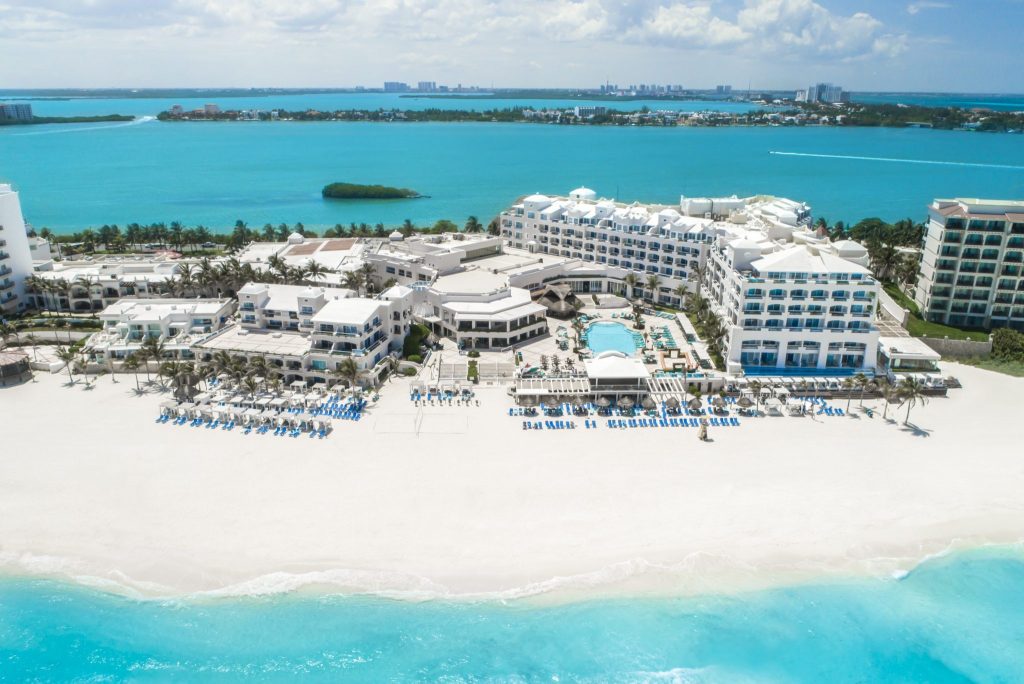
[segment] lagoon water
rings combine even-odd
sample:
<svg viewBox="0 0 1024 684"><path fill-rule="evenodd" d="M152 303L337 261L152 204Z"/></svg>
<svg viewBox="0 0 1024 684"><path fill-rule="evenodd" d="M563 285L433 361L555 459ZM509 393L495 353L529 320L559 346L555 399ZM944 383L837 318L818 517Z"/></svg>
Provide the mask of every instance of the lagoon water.
<svg viewBox="0 0 1024 684"><path fill-rule="evenodd" d="M902 579L870 579L703 598L596 600L544 607L519 603L409 603L365 597L291 595L255 598L138 601L52 581L19 579L0 580L0 680L93 681L235 680L246 676L285 682L299 676L330 681L456 681L881 682L1019 682L1024 665L1024 555L1018 547L971 551L927 562Z"/></svg>
<svg viewBox="0 0 1024 684"><path fill-rule="evenodd" d="M11 182L19 189L26 216L37 228L48 227L59 233L112 223L175 221L224 230L240 218L252 225L302 222L309 228L356 222L397 224L408 218L421 225L446 217L461 223L471 213L485 222L519 196L534 192L563 193L584 184L619 200L676 203L680 195L777 194L809 202L816 216L851 222L867 216L923 219L927 204L936 196L1024 197L1024 135L967 133L913 129L568 127L527 124L386 124L330 122L166 123L144 118L134 122L0 128L0 182ZM430 198L404 201L325 202L318 191L334 180L411 187ZM70 114L118 111L152 116L168 103L146 99L34 101L38 113ZM358 98L363 96L293 96L312 107L319 97Z"/></svg>

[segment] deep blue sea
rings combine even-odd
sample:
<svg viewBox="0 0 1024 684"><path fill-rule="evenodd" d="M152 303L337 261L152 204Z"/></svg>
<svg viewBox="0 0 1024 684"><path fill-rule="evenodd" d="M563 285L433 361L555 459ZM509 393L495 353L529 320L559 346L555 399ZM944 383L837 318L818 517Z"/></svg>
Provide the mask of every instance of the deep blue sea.
<svg viewBox="0 0 1024 684"><path fill-rule="evenodd" d="M1024 136L908 129L567 127L529 124L233 123L166 123L140 118L137 122L0 128L0 180L18 187L26 217L36 226L67 233L108 223L175 221L225 230L239 218L253 225L303 222L308 228L362 222L395 225L408 218L421 225L446 217L461 223L470 214L486 221L519 196L533 192L564 193L582 184L620 200L673 203L682 195L777 194L809 202L816 216L850 222L869 216L922 219L932 198L950 196L1024 198ZM153 116L169 103L155 99L93 99L32 102L39 114L128 113ZM323 201L319 189L334 181L385 184L413 188L430 198L404 201ZM293 106L369 106L426 101L381 94L281 96L301 100ZM430 105L464 106L455 100L429 100ZM491 107L495 101L473 100ZM230 98L233 107L245 98Z"/></svg>
<svg viewBox="0 0 1024 684"><path fill-rule="evenodd" d="M0 680L7 681L233 681L243 679L390 682L426 681L623 682L1020 682L1024 677L1024 553L1018 548L974 550L927 562L902 579L845 581L726 596L675 599L599 600L545 607L519 603L409 603L362 597L288 595L269 598L138 601L50 581L22 579L0 580Z"/></svg>

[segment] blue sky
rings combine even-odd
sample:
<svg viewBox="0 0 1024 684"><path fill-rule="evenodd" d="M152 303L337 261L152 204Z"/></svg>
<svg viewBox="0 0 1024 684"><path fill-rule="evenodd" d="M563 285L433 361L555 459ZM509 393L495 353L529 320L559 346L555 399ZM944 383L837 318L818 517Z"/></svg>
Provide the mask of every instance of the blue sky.
<svg viewBox="0 0 1024 684"><path fill-rule="evenodd" d="M0 0L0 84L6 87L108 87L327 86L378 85L384 80L546 87L657 82L700 88L722 83L759 88L798 88L814 81L832 81L854 90L1024 92L1024 51L1019 34L1024 24L1024 0L127 0Z"/></svg>

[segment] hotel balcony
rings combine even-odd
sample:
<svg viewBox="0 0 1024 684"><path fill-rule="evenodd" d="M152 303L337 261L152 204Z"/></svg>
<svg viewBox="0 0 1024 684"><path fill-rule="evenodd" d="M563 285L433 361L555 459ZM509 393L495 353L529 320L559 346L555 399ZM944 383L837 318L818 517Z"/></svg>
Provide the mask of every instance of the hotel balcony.
<svg viewBox="0 0 1024 684"><path fill-rule="evenodd" d="M0 292L9 290L15 287L16 284L15 281L8 279L0 282Z"/></svg>

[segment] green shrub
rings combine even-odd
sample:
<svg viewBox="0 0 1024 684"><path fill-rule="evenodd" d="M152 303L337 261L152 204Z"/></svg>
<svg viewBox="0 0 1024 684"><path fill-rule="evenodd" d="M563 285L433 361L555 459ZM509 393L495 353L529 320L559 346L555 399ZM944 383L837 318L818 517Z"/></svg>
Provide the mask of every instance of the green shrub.
<svg viewBox="0 0 1024 684"><path fill-rule="evenodd" d="M1003 360L1024 361L1024 334L1008 328L998 328L992 332L992 356Z"/></svg>
<svg viewBox="0 0 1024 684"><path fill-rule="evenodd" d="M414 376L418 373L417 372L415 368L408 367L402 370L402 374L405 376Z"/></svg>
<svg viewBox="0 0 1024 684"><path fill-rule="evenodd" d="M422 363L422 357L418 354L412 354L407 356L407 360L414 363Z"/></svg>
<svg viewBox="0 0 1024 684"><path fill-rule="evenodd" d="M411 326L410 331L406 337L403 344L403 355L407 358L411 360L410 356L418 355L422 341L428 337L430 333L429 328L422 324L415 324Z"/></svg>
<svg viewBox="0 0 1024 684"><path fill-rule="evenodd" d="M474 349L475 350L470 350L468 353L468 357L471 358L478 358L480 357L480 353L479 351Z"/></svg>

